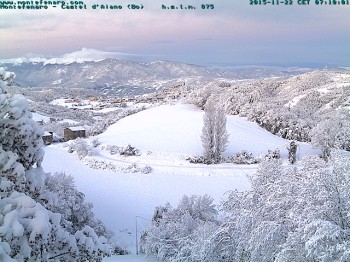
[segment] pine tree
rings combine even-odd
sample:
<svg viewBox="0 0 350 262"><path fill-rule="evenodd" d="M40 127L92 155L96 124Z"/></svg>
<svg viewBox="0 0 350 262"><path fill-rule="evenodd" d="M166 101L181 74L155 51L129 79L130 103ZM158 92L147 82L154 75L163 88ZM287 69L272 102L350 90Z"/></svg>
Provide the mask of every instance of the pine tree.
<svg viewBox="0 0 350 262"><path fill-rule="evenodd" d="M297 145L295 141L291 141L289 147L287 147L288 153L288 159L291 164L294 164L296 160Z"/></svg>

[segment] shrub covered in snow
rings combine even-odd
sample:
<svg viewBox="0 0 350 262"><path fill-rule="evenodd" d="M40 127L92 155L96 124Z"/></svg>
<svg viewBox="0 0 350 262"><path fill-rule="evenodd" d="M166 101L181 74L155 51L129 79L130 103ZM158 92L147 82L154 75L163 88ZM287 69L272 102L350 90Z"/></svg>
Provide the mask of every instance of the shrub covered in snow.
<svg viewBox="0 0 350 262"><path fill-rule="evenodd" d="M116 172L121 170L121 168L110 162L107 162L99 160L92 158L84 158L82 162L91 168L95 169L108 170Z"/></svg>
<svg viewBox="0 0 350 262"><path fill-rule="evenodd" d="M141 168L141 173L146 174L148 174L152 172L152 168L150 166L146 165L145 167Z"/></svg>
<svg viewBox="0 0 350 262"><path fill-rule="evenodd" d="M113 155L117 154L127 156L136 156L140 155L140 154L139 150L134 147L130 145L129 145L126 147L122 147L115 145L107 145L106 148L107 152L108 150L110 154Z"/></svg>
<svg viewBox="0 0 350 262"><path fill-rule="evenodd" d="M96 169L107 170L115 172L135 173L139 173L147 174L152 172L152 168L151 167L147 165L143 167L138 166L135 162L125 167L116 165L110 162L108 162L97 160L93 158L86 158L82 161L91 168Z"/></svg>
<svg viewBox="0 0 350 262"><path fill-rule="evenodd" d="M211 162L207 160L207 159L202 156L189 156L185 158L187 159L186 160L190 162L191 163L200 164L198 163L203 164L210 164Z"/></svg>
<svg viewBox="0 0 350 262"><path fill-rule="evenodd" d="M107 145L106 148L107 152L108 150L111 155L119 154L120 150L120 147L116 145Z"/></svg>
<svg viewBox="0 0 350 262"><path fill-rule="evenodd" d="M96 138L92 140L92 146L95 148L99 146L100 144L101 146L101 142L97 139L99 138Z"/></svg>
<svg viewBox="0 0 350 262"><path fill-rule="evenodd" d="M129 165L125 168L122 168L122 171L128 173L136 173L140 172L144 174L147 174L152 172L152 168L150 166L140 167L135 163L133 163Z"/></svg>
<svg viewBox="0 0 350 262"><path fill-rule="evenodd" d="M138 149L137 149L134 147L130 145L128 145L128 146L124 148L120 148L120 152L119 150L120 155L131 156L136 156L140 154Z"/></svg>
<svg viewBox="0 0 350 262"><path fill-rule="evenodd" d="M264 157L264 159L270 160L273 159L280 159L281 157L279 148L274 149L276 150L268 150L268 152Z"/></svg>
<svg viewBox="0 0 350 262"><path fill-rule="evenodd" d="M253 157L252 153L249 152L245 150L241 151L243 152L236 153L236 154L232 156L227 158L226 161L227 162L237 164L255 164L259 162L259 160Z"/></svg>
<svg viewBox="0 0 350 262"><path fill-rule="evenodd" d="M87 143L85 139L81 138L78 138L73 141L72 141L68 150L70 153L76 152L76 153L79 158L80 159L85 158L83 157L94 155L94 151L92 147Z"/></svg>

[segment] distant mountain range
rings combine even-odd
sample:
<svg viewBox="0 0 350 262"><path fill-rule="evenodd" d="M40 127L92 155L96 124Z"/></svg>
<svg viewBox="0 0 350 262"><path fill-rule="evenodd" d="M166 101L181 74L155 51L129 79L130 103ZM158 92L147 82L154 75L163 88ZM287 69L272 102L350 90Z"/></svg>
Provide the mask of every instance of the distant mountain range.
<svg viewBox="0 0 350 262"><path fill-rule="evenodd" d="M152 92L166 87L170 87L181 83L192 84L201 84L214 79L228 80L256 79L260 78L288 76L299 74L309 69L252 66L238 67L213 67L209 68L201 66L167 61L142 62L127 60L127 55L118 53L106 52L90 49L84 49L80 51L54 58L44 58L40 57L28 58L23 58L0 60L0 66L5 66L8 70L16 73L15 83L22 87L60 87L89 88L97 90L107 94L140 94Z"/></svg>

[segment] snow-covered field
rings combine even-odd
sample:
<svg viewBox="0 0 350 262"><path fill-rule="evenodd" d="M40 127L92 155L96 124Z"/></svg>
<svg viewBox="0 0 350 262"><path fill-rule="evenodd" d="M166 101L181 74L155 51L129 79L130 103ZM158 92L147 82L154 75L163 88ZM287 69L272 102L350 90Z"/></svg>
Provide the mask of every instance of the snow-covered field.
<svg viewBox="0 0 350 262"><path fill-rule="evenodd" d="M192 169L188 168L177 171L175 167L168 169L159 167L149 174L135 173L118 173L110 171L91 169L78 160L75 156L67 153L65 148L60 148L56 146L50 146L45 149L46 154L43 166L47 172L58 172L63 171L74 176L76 183L78 189L85 193L87 200L93 202L96 215L99 218L115 231L117 239L122 246L130 249L135 253L135 239L136 215L150 220L155 207L169 202L175 206L179 199L185 194L197 194L199 195L208 194L214 197L218 202L225 192L237 188L243 190L249 188L249 184L245 174L250 173L255 169L231 169L230 175L221 176L219 170L213 174L205 174L205 168ZM141 218L138 221L139 229L142 230L143 226L147 225L148 221ZM204 175L197 175L202 170Z"/></svg>
<svg viewBox="0 0 350 262"><path fill-rule="evenodd" d="M200 139L203 122L203 116L204 112L192 105L175 104L177 105L164 105L146 110L122 119L110 127L102 134L98 138L102 143L123 146L130 144L135 147L144 151L148 151L166 153L176 153L184 155L202 155L202 150L201 139ZM259 127L257 124L249 122L243 118L231 115L227 117L227 128L229 135L229 144L224 156L229 156L243 150L247 150L257 156L262 154L266 154L268 150L280 149L282 157L287 157L287 147L289 141L276 136ZM306 144L300 144L299 149L302 154L310 153L312 154L316 152L312 147Z"/></svg>
<svg viewBox="0 0 350 262"><path fill-rule="evenodd" d="M112 126L104 133L98 136L101 145L95 149L95 155L88 158L100 161L107 161L116 165L127 165L133 163L152 166L152 172L148 174L136 173L115 172L110 170L92 169L79 160L75 154L69 154L64 144L58 144L45 147L46 154L43 165L45 172L63 172L73 175L78 189L85 193L87 200L93 202L96 216L114 230L118 241L122 247L128 248L131 252L135 252L136 244L136 224L138 228L138 235L151 219L154 208L167 202L175 206L184 194L190 195L195 194L201 195L210 194L218 204L225 193L231 189L247 190L250 186L247 175L255 172L257 165L243 165L225 164L213 165L191 164L184 159L188 155L200 155L202 151L200 137L203 119L203 112L190 105L177 105L169 106L162 106L146 110L122 119ZM230 134L230 142L225 155L227 156L243 150L247 150L257 156L280 147L282 156L286 159L288 141L270 134L256 125L236 116L227 116L227 129ZM128 143L140 150L141 156L124 157L119 155L112 155L104 148L108 145L126 146ZM306 144L299 144L299 154L313 154L318 151Z"/></svg>

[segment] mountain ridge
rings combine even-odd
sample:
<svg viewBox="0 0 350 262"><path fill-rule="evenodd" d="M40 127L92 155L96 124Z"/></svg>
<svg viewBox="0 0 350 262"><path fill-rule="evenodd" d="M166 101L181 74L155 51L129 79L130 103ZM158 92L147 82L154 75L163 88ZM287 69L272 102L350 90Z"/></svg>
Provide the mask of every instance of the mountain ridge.
<svg viewBox="0 0 350 262"><path fill-rule="evenodd" d="M16 74L15 82L18 86L25 87L75 87L96 89L109 93L117 94L121 93L126 95L132 91L133 94L137 93L142 94L184 83L192 84L190 83L201 84L216 79L225 79L236 80L251 79L271 77L280 77L300 74L300 69L288 69L264 67L245 67L226 70L216 68L212 69L202 66L169 61L140 62L124 60L120 60L112 58L108 58L98 61L73 62L68 64L46 64L37 60L37 62L11 63L0 64Z"/></svg>

